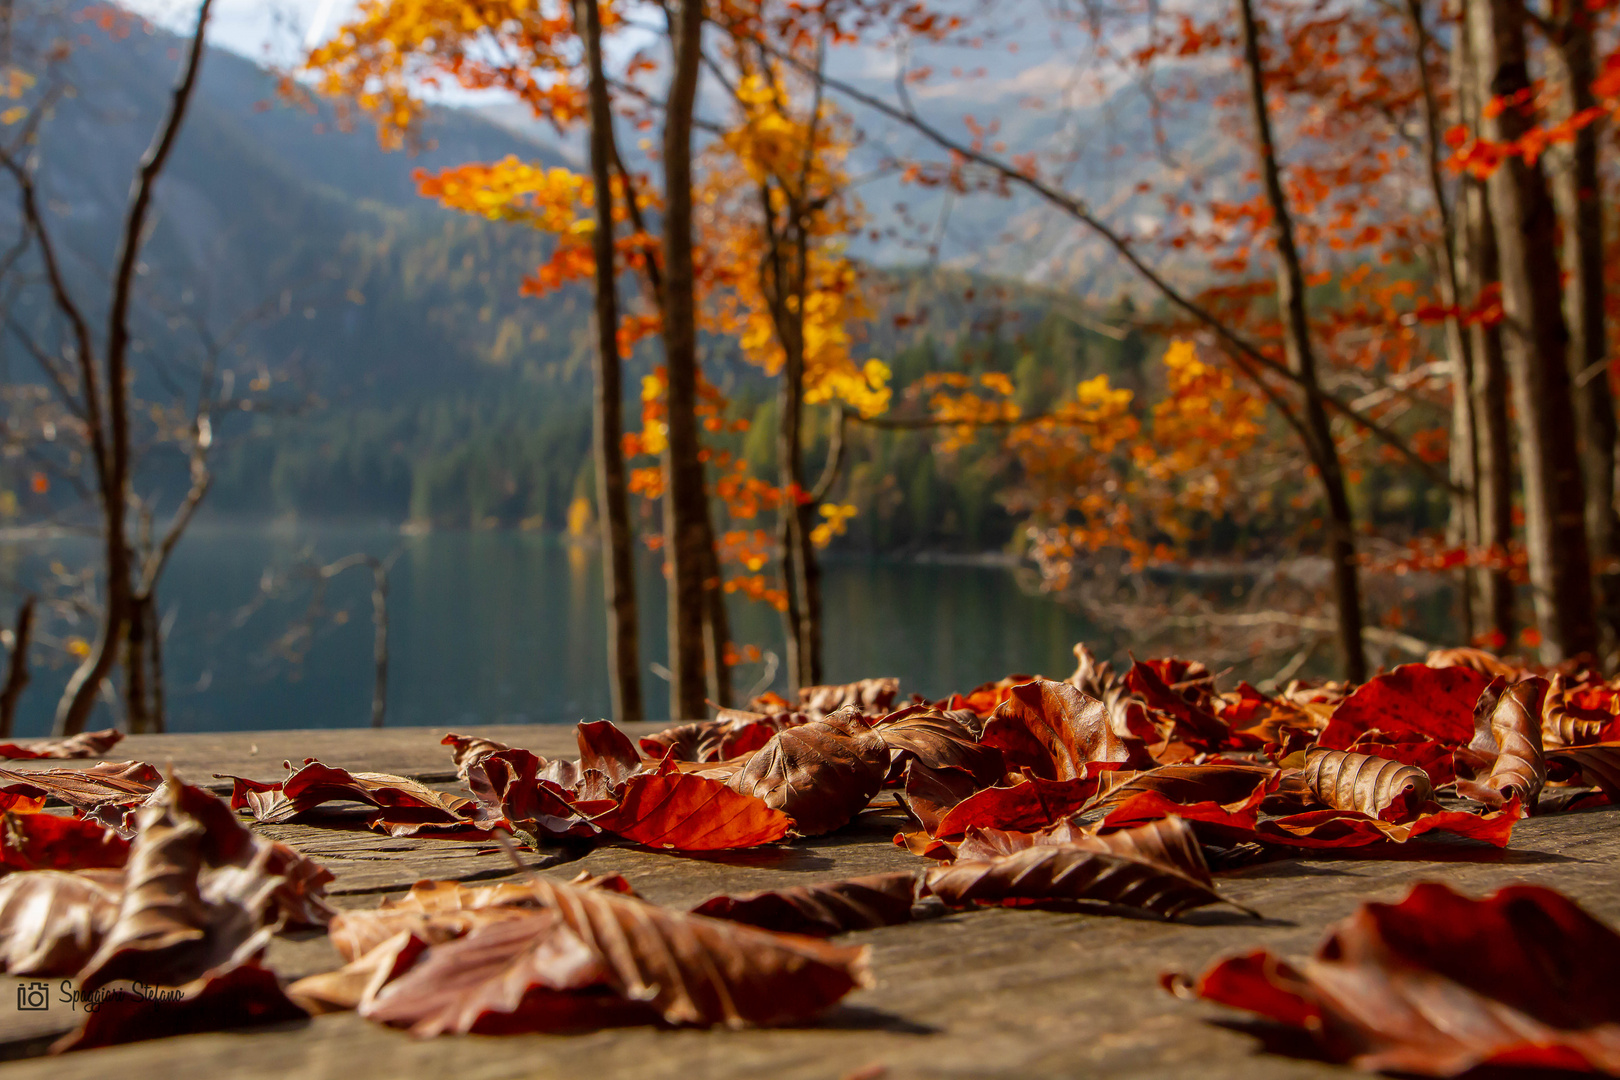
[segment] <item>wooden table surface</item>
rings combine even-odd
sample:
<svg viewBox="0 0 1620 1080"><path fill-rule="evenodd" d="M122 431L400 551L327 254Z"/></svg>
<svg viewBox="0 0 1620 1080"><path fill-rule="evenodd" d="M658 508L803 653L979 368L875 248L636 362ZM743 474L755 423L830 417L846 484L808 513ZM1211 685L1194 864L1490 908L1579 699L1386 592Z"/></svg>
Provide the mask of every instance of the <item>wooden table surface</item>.
<svg viewBox="0 0 1620 1080"><path fill-rule="evenodd" d="M49 1058L40 1056L52 1038L77 1024L77 1014L60 1002L43 1012L16 1011L16 977L0 982L0 1058L7 1078L195 1076L310 1080L429 1076L474 1080L510 1077L875 1078L1128 1076L1267 1077L1357 1075L1344 1067L1264 1053L1256 1037L1233 1026L1239 1014L1172 998L1157 986L1160 971L1199 969L1222 954L1264 946L1286 954L1308 955L1327 927L1366 900L1398 901L1417 880L1439 880L1476 895L1516 881L1556 887L1614 926L1620 920L1620 807L1521 821L1506 851L1462 843L1424 845L1419 857L1308 857L1267 863L1217 875L1221 892L1265 915L1263 922L1211 907L1176 921L989 909L849 935L840 940L870 944L875 982L810 1025L788 1029L729 1031L621 1029L569 1036L448 1037L423 1041L345 1013L249 1032L183 1036ZM876 811L834 836L786 846L698 856L602 846L573 861L529 855L538 872L568 879L581 871L622 873L649 901L687 907L709 896L922 866L923 862L892 843L896 812ZM456 782L440 727L378 731L294 731L129 737L108 756L170 765L187 781L214 783L214 772L279 780L284 759L408 775L451 789ZM279 825L260 828L325 863L337 877L329 891L338 906L371 907L424 877L491 882L516 874L505 857L465 842L392 839L367 832ZM278 938L266 959L289 980L339 965L323 933ZM551 756L575 754L572 727L510 726L464 729ZM18 762L18 769L67 764Z"/></svg>

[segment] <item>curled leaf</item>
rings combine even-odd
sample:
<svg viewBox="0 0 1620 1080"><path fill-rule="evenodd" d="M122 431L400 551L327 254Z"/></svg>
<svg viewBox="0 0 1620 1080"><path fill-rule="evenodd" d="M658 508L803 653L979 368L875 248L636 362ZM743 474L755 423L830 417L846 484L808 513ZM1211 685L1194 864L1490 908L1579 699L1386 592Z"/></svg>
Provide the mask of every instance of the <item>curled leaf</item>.
<svg viewBox="0 0 1620 1080"><path fill-rule="evenodd" d="M377 1022L410 1026L413 1034L426 1037L448 1032L496 1034L529 1031L561 1030L623 1022L627 1014L646 1023L656 1016L639 1002L625 1000L609 992L611 973L600 954L568 927L555 911L530 911L519 917L477 926L463 938L430 947L405 974L381 987L367 1000L358 1002L362 1015Z"/></svg>
<svg viewBox="0 0 1620 1080"><path fill-rule="evenodd" d="M780 731L726 783L733 791L762 798L767 805L791 815L798 833L818 836L844 826L862 810L881 787L888 768L888 747L854 707L846 708L818 721Z"/></svg>
<svg viewBox="0 0 1620 1080"><path fill-rule="evenodd" d="M1029 768L1035 775L1048 780L1072 780L1086 775L1087 766L1094 762L1124 763L1132 756L1128 747L1113 730L1106 705L1069 684L1038 678L1029 683L1011 688L1007 700L1000 704L985 725L980 740L987 746L998 748L1012 764Z"/></svg>
<svg viewBox="0 0 1620 1080"><path fill-rule="evenodd" d="M299 979L287 988L287 996L311 1015L356 1009L371 1002L384 985L400 976L411 967L427 947L427 943L407 930L402 930L336 971L325 972Z"/></svg>
<svg viewBox="0 0 1620 1080"><path fill-rule="evenodd" d="M122 893L122 873L114 871L68 873L50 870L11 874L0 879L0 970L15 975L67 976L79 971L94 953L118 916Z"/></svg>
<svg viewBox="0 0 1620 1080"><path fill-rule="evenodd" d="M377 909L341 911L330 921L330 940L341 957L351 964L366 955L379 945L405 932L430 945L452 940L485 923L515 918L539 908L540 902L528 884L509 883L479 888L449 881L424 881L416 883L405 896L384 901Z"/></svg>
<svg viewBox="0 0 1620 1080"><path fill-rule="evenodd" d="M888 677L863 679L851 684L802 687L799 692L800 710L813 716L829 714L851 707L861 714L878 715L889 711L899 692L899 678Z"/></svg>
<svg viewBox="0 0 1620 1080"><path fill-rule="evenodd" d="M951 840L963 836L971 826L988 827L1007 830L1032 831L1052 825L1075 813L1095 796L1098 790L1098 776L1050 782L1034 777L1010 786L983 789L954 806L939 822L934 832L936 839Z"/></svg>
<svg viewBox="0 0 1620 1080"><path fill-rule="evenodd" d="M1533 676L1503 689L1488 711L1482 709L1476 719L1476 733L1468 748L1493 760L1485 781L1459 780L1456 787L1459 793L1496 809L1515 797L1528 807L1533 807L1547 776L1541 740L1542 702L1547 689L1547 680Z"/></svg>
<svg viewBox="0 0 1620 1080"><path fill-rule="evenodd" d="M749 925L773 931L824 937L851 931L911 922L917 898L917 875L908 870L735 896L716 896L693 908L693 914Z"/></svg>
<svg viewBox="0 0 1620 1080"><path fill-rule="evenodd" d="M639 739L641 751L660 760L673 751L675 760L691 762L718 762L742 756L763 747L778 730L809 721L807 716L796 713L759 713L722 709L714 719L684 723Z"/></svg>
<svg viewBox="0 0 1620 1080"><path fill-rule="evenodd" d="M20 760L88 758L101 755L123 739L123 734L115 729L105 729L98 731L81 733L56 739L32 740L22 743L0 743L0 758Z"/></svg>
<svg viewBox="0 0 1620 1080"><path fill-rule="evenodd" d="M988 904L1015 905L1056 902L1105 904L1131 907L1172 918L1188 910L1224 901L1207 882L1198 880L1167 865L1128 854L1100 851L1067 844L1035 846L987 861L960 861L928 871L927 888L948 905Z"/></svg>
<svg viewBox="0 0 1620 1080"><path fill-rule="evenodd" d="M1380 820L1401 821L1411 818L1433 799L1433 790L1427 775L1416 767L1369 755L1316 748L1307 752L1303 772L1310 790L1324 805L1337 810L1356 810Z"/></svg>
<svg viewBox="0 0 1620 1080"><path fill-rule="evenodd" d="M0 769L0 791L8 795L32 798L54 798L116 829L123 825L124 811L141 805L159 786L164 778L156 768L143 762L128 761L115 763L101 763L88 769L53 769L28 772Z"/></svg>
<svg viewBox="0 0 1620 1080"><path fill-rule="evenodd" d="M931 769L960 768L972 774L977 785L983 787L999 782L1006 771L1002 753L994 746L980 743L960 722L930 708L916 706L888 715L873 726L890 750L889 778L893 780L900 777L908 761L914 760Z"/></svg>
<svg viewBox="0 0 1620 1080"><path fill-rule="evenodd" d="M288 821L330 802L360 802L377 808L371 821L385 825L428 825L445 826L481 835L484 818L473 799L434 790L414 780L390 774L347 771L309 759L296 769L284 762L290 773L282 782L266 783L235 776L222 777L234 781L231 809L249 809L257 821L271 823Z"/></svg>

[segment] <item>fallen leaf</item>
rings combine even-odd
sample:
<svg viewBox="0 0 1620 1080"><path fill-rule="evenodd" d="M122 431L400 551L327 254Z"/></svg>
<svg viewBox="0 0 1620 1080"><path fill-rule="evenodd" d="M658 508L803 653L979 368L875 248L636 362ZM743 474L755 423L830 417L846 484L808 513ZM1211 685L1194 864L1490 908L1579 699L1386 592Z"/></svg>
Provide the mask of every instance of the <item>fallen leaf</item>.
<svg viewBox="0 0 1620 1080"><path fill-rule="evenodd" d="M899 678L887 677L863 679L850 684L803 687L799 691L800 710L813 717L827 715L849 707L862 714L879 715L890 711L899 691Z"/></svg>
<svg viewBox="0 0 1620 1080"><path fill-rule="evenodd" d="M1087 832L1074 818L1032 833L972 828L957 846L957 858L969 861L991 859L1036 846L1073 846L1088 850L1127 855L1163 865L1207 885L1213 885L1210 872L1192 827L1178 816L1148 822L1140 826L1102 834Z"/></svg>
<svg viewBox="0 0 1620 1080"><path fill-rule="evenodd" d="M578 724L576 728L576 738L580 752L579 767L582 774L591 771L600 772L611 789L616 789L641 768L641 758L635 744L621 731L610 722L605 720Z"/></svg>
<svg viewBox="0 0 1620 1080"><path fill-rule="evenodd" d="M79 1029L57 1041L51 1048L52 1053L90 1049L137 1041L195 1033L287 1022L308 1018L306 1013L285 995L275 974L251 961L213 971L180 987L146 988L141 993L115 993L101 999Z"/></svg>
<svg viewBox="0 0 1620 1080"><path fill-rule="evenodd" d="M1125 678L1131 690L1144 700L1148 708L1164 715L1174 722L1174 738L1203 750L1214 751L1237 745L1260 744L1256 739L1236 739L1230 728L1206 708L1192 701L1169 685L1151 662L1135 662Z"/></svg>
<svg viewBox="0 0 1620 1080"><path fill-rule="evenodd" d="M286 916L281 899L289 878L272 867L302 857L243 828L222 802L202 789L169 782L161 799L147 803L137 812L138 832L124 871L124 886L118 918L78 976L81 992L87 993L111 982L127 979L174 988L227 971L257 957Z"/></svg>
<svg viewBox="0 0 1620 1080"><path fill-rule="evenodd" d="M850 931L911 922L917 899L917 875L909 870L746 894L740 896L718 895L693 908L693 914L745 924L779 932L826 937Z"/></svg>
<svg viewBox="0 0 1620 1080"><path fill-rule="evenodd" d="M820 835L842 827L864 808L882 786L888 767L888 747L854 707L848 707L819 720L776 733L727 784L732 790L763 799L766 804L792 816L797 831L804 835Z"/></svg>
<svg viewBox="0 0 1620 1080"><path fill-rule="evenodd" d="M122 867L129 855L129 842L92 819L67 817L54 814L0 812L0 868L12 870L72 870Z"/></svg>
<svg viewBox="0 0 1620 1080"><path fill-rule="evenodd" d="M477 926L463 937L427 948L403 975L378 989L368 1000L357 1002L363 1016L378 1022L410 1027L419 1038L448 1033L502 1034L529 1031L554 1031L631 1022L652 1022L658 1015L640 1001L627 1000L611 992L612 972L601 955L578 936L554 910L543 910Z"/></svg>
<svg viewBox="0 0 1620 1080"><path fill-rule="evenodd" d="M1162 863L1127 854L1095 850L1070 844L1039 845L986 861L959 861L929 870L926 881L928 890L951 907L973 904L1020 905L1057 902L1114 905L1135 908L1172 918L1188 910L1224 901L1210 885Z"/></svg>
<svg viewBox="0 0 1620 1080"><path fill-rule="evenodd" d="M661 760L672 751L677 761L716 762L743 756L764 746L777 731L806 722L810 718L798 713L759 713L722 709L715 719L681 724L639 739L641 752Z"/></svg>
<svg viewBox="0 0 1620 1080"><path fill-rule="evenodd" d="M391 774L347 771L309 759L296 769L284 762L290 773L282 782L266 783L235 776L220 777L233 780L232 810L248 809L258 821L269 823L291 821L328 802L360 802L377 808L369 820L374 824L448 826L451 833L460 832L470 838L487 838L490 819L473 799L434 790L416 781Z"/></svg>
<svg viewBox="0 0 1620 1080"><path fill-rule="evenodd" d="M1612 803L1620 803L1620 741L1563 748L1547 753L1548 760L1564 763L1578 771L1585 783L1598 787Z"/></svg>
<svg viewBox="0 0 1620 1080"><path fill-rule="evenodd" d="M55 769L23 772L0 768L0 793L31 798L54 798L90 816L94 816L108 827L119 828L123 825L124 811L142 804L162 783L162 775L155 767L143 762L128 761L115 763L101 763L89 769Z"/></svg>
<svg viewBox="0 0 1620 1080"><path fill-rule="evenodd" d="M936 839L952 840L963 836L970 827L990 827L1007 830L1032 831L1054 824L1066 818L1088 803L1097 794L1099 777L1054 781L1031 777L1018 784L981 790L953 807L940 821L933 834Z"/></svg>
<svg viewBox="0 0 1620 1080"><path fill-rule="evenodd" d="M588 889L540 879L532 883L537 892L585 942L600 950L612 968L616 992L629 999L649 1001L667 1023L729 1026L781 1024L807 1019L857 987L869 985L868 949L842 947L675 911L605 890Z"/></svg>
<svg viewBox="0 0 1620 1080"><path fill-rule="evenodd" d="M67 976L79 971L94 953L118 916L122 894L123 873L116 871L69 873L46 870L11 874L0 879L0 970L15 975Z"/></svg>
<svg viewBox="0 0 1620 1080"><path fill-rule="evenodd" d="M353 1010L369 1004L384 985L405 973L428 947L428 943L408 930L403 930L377 944L364 954L350 961L343 968L306 977L287 986L287 996L311 1015Z"/></svg>
<svg viewBox="0 0 1620 1080"><path fill-rule="evenodd" d="M1040 679L1010 689L1008 699L999 706L984 726L981 738L984 745L998 748L1012 765L1025 767L1045 780L1072 780L1086 775L1087 766L1094 762L1126 763L1132 755L1125 742L1114 733L1106 706L1066 683Z"/></svg>
<svg viewBox="0 0 1620 1080"><path fill-rule="evenodd" d="M1490 677L1470 667L1458 666L1439 668L1407 663L1362 685L1338 706L1316 744L1325 749L1347 749L1365 732L1375 729L1387 734L1411 732L1454 745L1464 745L1474 736L1474 705L1490 681Z"/></svg>
<svg viewBox="0 0 1620 1080"><path fill-rule="evenodd" d="M1548 681L1536 675L1502 689L1487 712L1483 707L1476 715L1475 733L1468 749L1492 759L1489 775L1480 783L1466 778L1457 780L1458 793L1497 809L1515 797L1527 807L1533 807L1545 782L1547 773L1541 741L1541 712Z"/></svg>
<svg viewBox="0 0 1620 1080"><path fill-rule="evenodd" d="M452 746L452 758L459 777L466 784L469 780L469 770L491 754L514 749L506 744L484 738L464 736L454 733L447 733L441 740L441 745Z"/></svg>
<svg viewBox="0 0 1620 1080"><path fill-rule="evenodd" d="M793 827L794 819L754 795L738 793L719 781L673 771L665 773L642 773L628 778L623 785L619 803L613 809L590 819L599 828L648 847L687 851L705 851L753 847L781 840Z"/></svg>
<svg viewBox="0 0 1620 1080"><path fill-rule="evenodd" d="M1310 790L1321 803L1335 810L1355 810L1381 820L1394 822L1408 820L1433 800L1433 789L1427 774L1416 767L1369 755L1316 748L1305 753L1303 773Z"/></svg>
<svg viewBox="0 0 1620 1080"><path fill-rule="evenodd" d="M0 758L18 760L83 758L99 756L123 739L123 734L115 729L98 730L55 739L33 740L22 743L0 743Z"/></svg>
<svg viewBox="0 0 1620 1080"><path fill-rule="evenodd" d="M888 715L873 725L890 751L888 779L892 782L901 778L908 762L916 761L931 769L960 768L969 772L979 787L991 786L1003 778L1006 768L1001 751L994 746L982 743L962 724L929 707L914 706Z"/></svg>
<svg viewBox="0 0 1620 1080"><path fill-rule="evenodd" d="M1476 901L1437 883L1420 883L1398 904L1368 903L1330 930L1312 959L1297 967L1263 950L1221 961L1194 980L1168 975L1164 984L1173 992L1247 1010L1309 1032L1329 1057L1367 1070L1450 1077L1487 1064L1523 1069L1576 1069L1620 1073L1620 997L1612 974L1620 964L1620 936L1556 891L1536 886L1514 885Z"/></svg>
<svg viewBox="0 0 1620 1080"><path fill-rule="evenodd" d="M540 907L540 901L526 883L513 883L476 887L449 881L424 881L416 883L405 896L384 901L378 908L342 911L332 919L329 931L332 945L346 962L353 963L403 931L430 945L452 940L485 923L519 917Z"/></svg>
<svg viewBox="0 0 1620 1080"><path fill-rule="evenodd" d="M973 794L978 786L972 774L965 769L956 767L933 769L915 759L906 764L902 777L903 789L896 797L899 804L917 823L922 829L931 834L935 833L940 822L950 810Z"/></svg>

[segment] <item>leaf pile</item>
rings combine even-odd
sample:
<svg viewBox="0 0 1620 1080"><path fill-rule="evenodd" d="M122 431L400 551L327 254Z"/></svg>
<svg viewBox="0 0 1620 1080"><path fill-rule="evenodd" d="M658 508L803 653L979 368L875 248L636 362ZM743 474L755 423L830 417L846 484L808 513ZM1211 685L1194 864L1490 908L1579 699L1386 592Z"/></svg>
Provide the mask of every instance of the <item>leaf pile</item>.
<svg viewBox="0 0 1620 1080"><path fill-rule="evenodd" d="M86 993L138 981L175 990L168 1002L112 1001L63 1046L84 1046L345 1009L419 1035L583 1030L626 1024L729 1026L802 1022L869 982L867 950L820 940L968 909L1030 908L1175 917L1232 900L1217 879L1221 868L1293 854L1420 846L1439 833L1501 848L1524 813L1566 813L1620 798L1620 691L1581 667L1531 672L1477 651L1452 650L1354 686L1293 684L1270 694L1246 683L1225 692L1201 663L1147 659L1118 672L1078 645L1076 671L1064 682L1018 675L935 701L900 702L892 678L805 689L794 704L772 697L634 740L607 721L577 726L577 757L553 759L485 738L445 736L462 789L307 760L275 781L233 776L230 804L137 762L0 772L0 966L14 973L72 976ZM1613 965L1613 935L1554 894L1510 890L1479 904L1426 886L1401 905L1370 905L1301 969L1262 953L1225 962L1182 990L1310 1027L1340 1059L1427 1073L1520 1061L1612 1069L1609 998L1588 985L1578 962ZM712 852L874 829L922 858L915 869L708 899L688 913L642 900L621 877L522 880L481 887L430 881L369 911L332 912L322 897L327 871L242 824L238 812L257 822L374 829L398 838L486 843L507 833L536 849L628 843L663 851ZM326 925L345 966L286 986L260 962L267 941L282 928ZM1372 1020L1370 1000L1429 1016L1426 993L1448 993L1489 1018L1479 1039ZM1527 945L1537 927L1556 927L1586 951Z"/></svg>

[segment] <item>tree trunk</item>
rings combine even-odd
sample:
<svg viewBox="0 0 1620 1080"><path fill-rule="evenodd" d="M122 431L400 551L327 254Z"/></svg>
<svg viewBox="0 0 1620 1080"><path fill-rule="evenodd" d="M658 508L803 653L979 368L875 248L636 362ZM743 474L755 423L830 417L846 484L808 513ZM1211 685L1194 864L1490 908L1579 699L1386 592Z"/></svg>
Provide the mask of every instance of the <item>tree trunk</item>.
<svg viewBox="0 0 1620 1080"><path fill-rule="evenodd" d="M1407 13L1414 40L1414 59L1420 82L1425 132L1424 146L1427 177L1439 227L1440 242L1435 251L1441 300L1448 312L1444 325L1444 338L1452 386L1452 434L1450 450L1451 516L1448 531L1448 542L1471 552L1479 548L1479 526L1475 496L1477 480L1477 429L1472 402L1472 360L1468 338L1456 311L1461 292L1458 273L1457 246L1458 230L1441 168L1442 127L1439 107L1427 63L1432 40L1424 20L1422 0L1407 0ZM1459 600L1463 640L1472 641L1476 624L1470 572L1465 567L1459 574Z"/></svg>
<svg viewBox="0 0 1620 1080"><path fill-rule="evenodd" d="M1304 276L1294 235L1290 211L1282 184L1269 117L1257 26L1251 0L1239 0L1244 40L1244 52L1265 190L1273 219L1274 240L1278 256L1278 300L1284 320L1286 358L1305 392L1304 417L1308 453L1318 470L1327 506L1329 526L1328 542L1336 607L1336 624L1344 677L1354 684L1366 679L1366 660L1362 645L1362 617L1353 519L1339 456L1320 394L1307 317Z"/></svg>
<svg viewBox="0 0 1620 1080"><path fill-rule="evenodd" d="M136 595L130 601L130 615L127 623L123 658L126 725L131 734L145 734L150 732L149 698L147 681L149 661L147 647L147 601Z"/></svg>
<svg viewBox="0 0 1620 1080"><path fill-rule="evenodd" d="M617 723L639 722L644 718L639 678L638 620L632 553L632 537L622 444L623 426L622 368L617 339L619 319L615 266L612 179L612 120L601 50L601 26L598 0L577 0L576 21L582 28L589 74L591 172L596 195L595 234L592 241L595 260L595 317L597 341L593 403L595 468L607 627L607 648L612 718Z"/></svg>
<svg viewBox="0 0 1620 1080"><path fill-rule="evenodd" d="M1459 271L1462 304L1477 314L1469 322L1476 465L1475 504L1479 545L1497 559L1506 556L1513 538L1512 511L1514 468L1507 402L1508 384L1500 324L1487 322L1476 316L1488 295L1500 289L1498 256L1485 188L1480 181L1465 176L1460 194ZM1504 650L1512 641L1516 630L1514 585L1506 568L1486 564L1475 571L1475 585L1479 600L1479 624L1493 647ZM1453 55L1454 89L1461 123L1472 129L1479 124L1478 78L1465 14L1463 30L1455 35Z"/></svg>
<svg viewBox="0 0 1620 1080"><path fill-rule="evenodd" d="M667 373L668 434L665 454L664 543L669 588L670 716L676 722L704 717L706 575L713 556L696 414L698 372L693 260L691 146L694 102L701 56L702 0L679 0L669 6L673 64L666 103L663 152L665 178L663 335ZM708 621L711 640L715 631L711 617Z"/></svg>
<svg viewBox="0 0 1620 1080"><path fill-rule="evenodd" d="M1563 314L1556 218L1541 166L1512 155L1488 180L1489 203L1497 241L1504 312L1504 345L1512 386L1523 480L1526 543L1542 660L1550 664L1597 648L1584 496L1567 358L1568 334ZM1477 65L1476 93L1482 101L1531 94L1522 11L1514 0L1473 0L1468 16ZM1530 128L1534 119L1522 108L1508 108L1482 119L1483 136L1494 141L1513 141Z"/></svg>
<svg viewBox="0 0 1620 1080"><path fill-rule="evenodd" d="M0 687L0 738L11 738L18 701L30 678L29 654L36 598L30 594L18 609L4 683Z"/></svg>
<svg viewBox="0 0 1620 1080"><path fill-rule="evenodd" d="M1561 225L1563 264L1567 282L1565 300L1570 339L1568 359L1576 423L1582 454L1586 522L1592 557L1599 565L1597 604L1612 637L1620 627L1620 584L1613 561L1620 556L1620 526L1614 512L1616 420L1607 367L1604 266L1604 229L1599 168L1601 121L1582 127L1570 147L1560 147L1555 155L1554 194ZM1564 1L1558 7L1558 49L1565 89L1563 100L1569 115L1597 106L1591 87L1596 71L1590 12L1584 3Z"/></svg>
<svg viewBox="0 0 1620 1080"><path fill-rule="evenodd" d="M146 602L145 609L148 623L150 698L149 728L152 733L162 733L166 731L166 696L163 657L162 625L155 596L151 596Z"/></svg>
<svg viewBox="0 0 1620 1080"><path fill-rule="evenodd" d="M165 166L184 121L198 77L212 0L202 0L182 75L172 92L169 112L138 165L115 260L106 344L106 431L92 433L105 448L97 470L105 539L106 602L100 634L90 653L71 678L57 709L54 730L59 736L82 732L135 613L131 572L131 553L126 531L130 481L129 383L128 355L131 342L129 312L156 181ZM81 356L86 375L84 391L87 398L97 395L93 356ZM94 417L100 410L93 408L87 411Z"/></svg>

